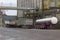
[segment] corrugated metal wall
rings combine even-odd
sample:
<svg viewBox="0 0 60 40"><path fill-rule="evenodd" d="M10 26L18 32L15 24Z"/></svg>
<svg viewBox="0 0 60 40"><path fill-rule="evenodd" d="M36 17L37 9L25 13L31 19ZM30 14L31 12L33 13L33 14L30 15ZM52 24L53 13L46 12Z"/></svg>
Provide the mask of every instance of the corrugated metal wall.
<svg viewBox="0 0 60 40"><path fill-rule="evenodd" d="M26 9L29 8L33 8L40 7L38 8L42 9L42 0L18 0L17 2L17 6L20 8ZM22 10L18 10L18 17L23 17L23 11Z"/></svg>
<svg viewBox="0 0 60 40"><path fill-rule="evenodd" d="M17 6L21 8L33 8L40 7L38 8L42 9L42 0L18 0L17 2ZM44 2L44 7L45 9L49 9L51 7L60 7L59 4L60 6L60 0L43 0ZM23 17L24 15L23 16L23 11L22 10L18 10L18 17ZM46 10L46 12L47 12L47 11ZM55 12L54 11L54 13L55 13ZM59 18L59 15L58 16Z"/></svg>

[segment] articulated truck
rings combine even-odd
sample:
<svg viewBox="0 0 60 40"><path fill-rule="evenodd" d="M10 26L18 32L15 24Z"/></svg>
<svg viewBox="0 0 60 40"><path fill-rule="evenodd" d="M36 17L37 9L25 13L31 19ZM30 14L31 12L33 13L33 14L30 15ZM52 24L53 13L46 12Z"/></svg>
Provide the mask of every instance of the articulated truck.
<svg viewBox="0 0 60 40"><path fill-rule="evenodd" d="M30 11L26 12L24 12L24 17L22 19L20 16L20 18L16 16L17 17L10 16L10 17L5 15L3 18L4 19L5 19L4 22L7 27L16 27L29 28L52 28L52 25L57 24L58 20L57 17L52 16L50 17L40 18L40 15L42 14L38 14L38 13L35 9L35 12L31 13ZM5 17L6 18L4 18L4 17Z"/></svg>
<svg viewBox="0 0 60 40"><path fill-rule="evenodd" d="M27 18L20 18L17 20L4 20L6 26L9 27L15 27L19 28L17 27L28 28L50 28L51 26L52 25L57 24L58 20L56 17L50 17L52 18L48 18L38 19L34 21L33 19ZM33 24L33 22L34 22L34 23ZM35 25L34 26L34 24L35 24Z"/></svg>

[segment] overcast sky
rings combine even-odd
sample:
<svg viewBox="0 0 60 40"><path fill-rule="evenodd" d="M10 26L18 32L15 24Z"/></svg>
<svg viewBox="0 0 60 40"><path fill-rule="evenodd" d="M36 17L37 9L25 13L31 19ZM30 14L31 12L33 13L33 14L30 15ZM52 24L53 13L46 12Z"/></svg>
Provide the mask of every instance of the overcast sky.
<svg viewBox="0 0 60 40"><path fill-rule="evenodd" d="M8 6L11 7L9 6L13 7L17 7L17 0L0 0L0 6ZM17 11L15 10L5 10L5 14L13 16L12 15L14 16L17 15Z"/></svg>

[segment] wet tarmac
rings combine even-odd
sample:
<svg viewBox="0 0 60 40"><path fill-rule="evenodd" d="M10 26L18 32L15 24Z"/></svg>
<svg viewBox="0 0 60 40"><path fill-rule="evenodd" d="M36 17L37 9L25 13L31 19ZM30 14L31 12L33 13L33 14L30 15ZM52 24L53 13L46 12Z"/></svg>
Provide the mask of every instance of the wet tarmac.
<svg viewBox="0 0 60 40"><path fill-rule="evenodd" d="M26 29L14 28L2 28L1 26L0 31L0 40L60 40L60 30L46 30L34 29Z"/></svg>

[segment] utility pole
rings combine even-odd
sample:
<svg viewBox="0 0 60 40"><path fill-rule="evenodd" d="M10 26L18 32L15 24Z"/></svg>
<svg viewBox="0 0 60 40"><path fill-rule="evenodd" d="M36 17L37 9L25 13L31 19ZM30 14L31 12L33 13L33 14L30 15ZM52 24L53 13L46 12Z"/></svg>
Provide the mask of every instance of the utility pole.
<svg viewBox="0 0 60 40"><path fill-rule="evenodd" d="M42 0L42 19L44 16L44 0Z"/></svg>

